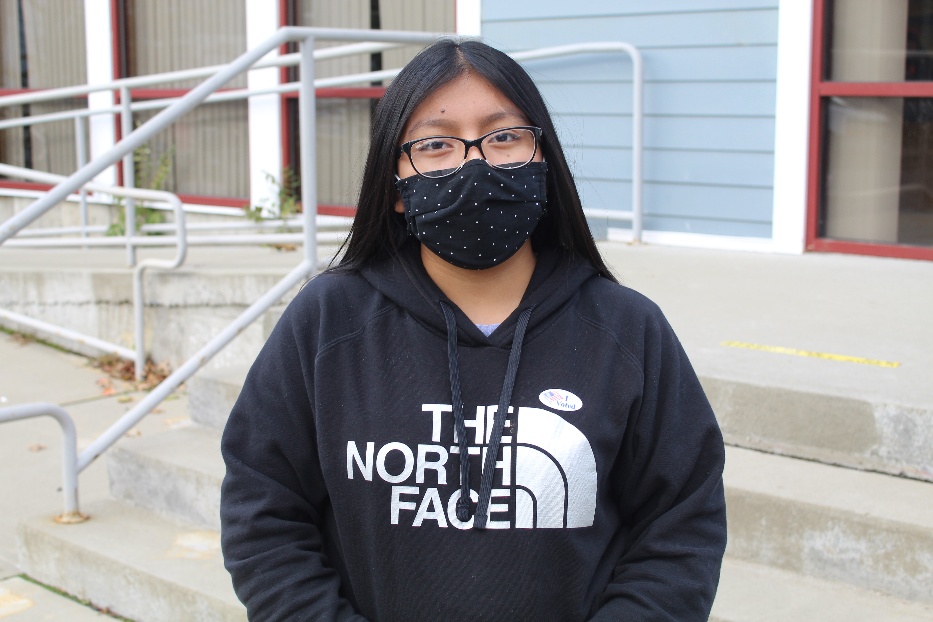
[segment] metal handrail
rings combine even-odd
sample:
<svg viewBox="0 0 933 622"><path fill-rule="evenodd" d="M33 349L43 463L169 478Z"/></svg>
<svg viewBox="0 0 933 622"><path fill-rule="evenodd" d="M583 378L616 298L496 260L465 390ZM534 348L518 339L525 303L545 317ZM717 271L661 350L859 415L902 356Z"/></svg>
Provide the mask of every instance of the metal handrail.
<svg viewBox="0 0 933 622"><path fill-rule="evenodd" d="M170 205L174 211L176 235L172 241L177 248L175 256L172 260L164 260L153 258L146 258L134 267L133 282L134 332L135 344L134 356L136 380L142 380L146 358L144 338L144 304L143 275L147 268L174 270L183 264L187 253L186 220L183 204L178 196L171 192L146 189L115 187L97 183L87 182L80 187L114 195L154 201L164 202ZM68 179L62 176L4 164L0 164L0 174L20 177L46 183L61 183ZM110 351L125 357L125 349L115 345ZM126 236L126 246L134 249L132 236ZM89 239L80 237L81 244L87 244ZM127 206L127 220L131 217ZM24 323L21 315L18 321ZM71 336L59 331L64 336Z"/></svg>
<svg viewBox="0 0 933 622"><path fill-rule="evenodd" d="M0 423L10 422L43 416L50 416L58 422L62 432L62 457L63 491L64 503L63 514L56 518L59 523L72 523L83 522L87 517L79 512L77 477L78 473L77 444L76 427L72 418L64 409L57 405L49 403L34 403L9 407L0 409Z"/></svg>
<svg viewBox="0 0 933 622"><path fill-rule="evenodd" d="M67 489L77 490L77 475L119 439L288 291L318 270L316 236L316 155L314 147L315 123L314 60L314 38L359 41L380 40L403 43L428 43L438 38L439 34L392 31L373 31L285 27L259 46L245 53L176 102L129 134L104 154L82 167L24 210L0 225L0 244L45 213L74 191L84 186L100 172L140 146L153 135L195 107L211 93L240 73L251 67L269 52L288 41L298 41L301 84L299 92L299 111L302 187L304 260L224 329L157 386L78 455L73 473L64 475ZM13 416L9 408L0 410L0 422Z"/></svg>
<svg viewBox="0 0 933 622"><path fill-rule="evenodd" d="M632 63L632 76L633 90L632 109L633 123L632 146L632 209L627 211L591 209L584 209L586 216L632 221L633 241L637 243L641 241L643 216L643 105L644 77L643 60L639 50L634 45L624 42L595 42L556 46L510 54L517 61L525 61L552 58L569 54L623 52L629 55Z"/></svg>
<svg viewBox="0 0 933 622"><path fill-rule="evenodd" d="M340 29L285 27L257 47L245 53L125 137L108 151L78 170L24 210L0 225L0 245L76 190L85 186L96 175L142 145L156 133L188 112L237 75L256 65L267 53L290 41L298 41L301 47L298 53L300 70L299 101L300 146L302 190L304 259L289 273L112 425L77 457L73 476L74 490L77 491L77 475L142 419L242 331L293 287L318 270L316 235L317 189L316 185L314 39L357 41L380 41L404 43L429 43L443 35L432 33L415 33L399 31L375 31ZM520 54L527 60L565 54L620 50L629 53L638 67L634 75L640 81L636 91L638 100L633 111L639 138L641 121L641 72L640 57L634 47L623 44L614 50L598 49L592 44L584 44L574 51L568 46ZM12 417L9 409L0 409L0 422ZM640 204L632 207L640 216ZM177 235L184 237L183 227ZM394 71L378 73L395 75ZM640 175L640 167L632 172Z"/></svg>
<svg viewBox="0 0 933 622"><path fill-rule="evenodd" d="M583 54L625 52L632 62L632 113L633 121L632 144L632 208L626 211L589 208L584 209L586 216L631 221L634 241L641 242L643 223L643 186L644 64L639 50L634 45L624 42L595 42L564 45L510 53L515 60L520 62ZM0 107L17 103L30 103L52 99L51 94L58 93L60 98L74 93L74 89L96 90L123 89L122 105L98 109L80 109L4 121L0 121L0 129L107 114L123 114L126 122L130 112L165 109L180 98L169 98L131 103L128 96L130 87L216 74L223 66L213 66L196 69L164 73L151 76L115 80L101 85L55 89L34 94L43 99L29 99L25 94L0 98ZM300 90L301 82L293 82L262 89L235 89L209 95L202 103L216 103L239 100L254 96L295 92ZM341 86L393 79L402 69L387 69L314 80L314 88ZM315 61L388 48L403 44L382 44L370 42L314 50ZM291 66L297 64L299 52L258 63L253 67ZM76 135L83 140L83 127L77 124Z"/></svg>
<svg viewBox="0 0 933 622"><path fill-rule="evenodd" d="M46 89L0 97L0 107L36 103L83 96L91 93L126 88L135 88L170 82L210 77L228 66L223 64L183 70L179 70L142 76L123 78L94 84ZM314 60L326 60L359 54L379 52L405 45L404 43L381 42L366 42L323 48L314 51ZM256 62L250 69L297 66L300 60L300 53L291 53ZM0 124L0 128L8 127Z"/></svg>

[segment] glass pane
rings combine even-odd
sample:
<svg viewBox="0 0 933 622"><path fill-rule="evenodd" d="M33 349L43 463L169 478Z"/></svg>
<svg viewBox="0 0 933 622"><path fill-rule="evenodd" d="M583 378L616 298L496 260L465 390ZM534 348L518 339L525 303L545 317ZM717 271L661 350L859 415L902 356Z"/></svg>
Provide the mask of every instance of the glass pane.
<svg viewBox="0 0 933 622"><path fill-rule="evenodd" d="M158 188L182 194L235 198L249 197L249 180L247 106L245 100L201 105L155 136L145 145L136 151L136 183L138 187ZM137 124L143 124L159 111L146 111L133 115Z"/></svg>
<svg viewBox="0 0 933 622"><path fill-rule="evenodd" d="M86 83L84 2L62 2L54 0L0 0L0 87L12 89L42 89L76 85ZM76 166L74 126L72 121L38 123L29 127L0 131L0 162L57 173L72 173ZM86 107L86 100L79 99L4 108L0 110L0 119L17 118Z"/></svg>
<svg viewBox="0 0 933 622"><path fill-rule="evenodd" d="M870 82L933 81L933 0L834 0L828 3L827 48L827 64L826 79L837 81Z"/></svg>
<svg viewBox="0 0 933 622"><path fill-rule="evenodd" d="M247 50L245 3L226 0L199 0L195 2L167 2L163 0L127 0L125 4L127 33L126 50L128 76L139 76L211 65L229 63ZM203 79L163 83L156 88L192 88L198 85ZM245 73L227 83L226 88L243 88L247 85Z"/></svg>
<svg viewBox="0 0 933 622"><path fill-rule="evenodd" d="M829 238L852 241L933 246L933 98L830 98L826 108L821 217L821 236Z"/></svg>

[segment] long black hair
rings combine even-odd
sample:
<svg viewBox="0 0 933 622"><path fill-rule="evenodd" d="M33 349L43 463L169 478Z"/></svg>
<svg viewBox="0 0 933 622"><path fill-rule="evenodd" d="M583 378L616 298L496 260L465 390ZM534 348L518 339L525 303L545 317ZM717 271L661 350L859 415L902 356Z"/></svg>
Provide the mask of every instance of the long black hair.
<svg viewBox="0 0 933 622"><path fill-rule="evenodd" d="M372 123L370 147L363 175L355 218L339 264L341 269L357 269L369 263L396 255L408 236L403 216L394 210L398 197L394 183L397 167L399 140L409 119L419 104L436 89L467 73L482 77L501 92L523 112L530 124L543 129L540 147L548 164L547 181L547 211L532 235L533 248L562 248L589 261L603 277L615 280L598 251L584 216L578 192L545 103L532 79L520 65L506 54L478 41L442 39L421 51L396 77L377 106Z"/></svg>

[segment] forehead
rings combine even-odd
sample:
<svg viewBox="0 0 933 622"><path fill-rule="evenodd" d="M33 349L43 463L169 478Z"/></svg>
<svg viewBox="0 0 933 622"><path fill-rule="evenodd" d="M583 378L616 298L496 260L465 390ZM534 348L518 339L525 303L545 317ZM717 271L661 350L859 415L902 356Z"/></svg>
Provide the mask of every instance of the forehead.
<svg viewBox="0 0 933 622"><path fill-rule="evenodd" d="M471 73L467 73L438 88L417 106L406 124L403 134L403 140L440 133L457 135L480 133L508 125L528 124L528 120L518 107L498 89L482 77Z"/></svg>

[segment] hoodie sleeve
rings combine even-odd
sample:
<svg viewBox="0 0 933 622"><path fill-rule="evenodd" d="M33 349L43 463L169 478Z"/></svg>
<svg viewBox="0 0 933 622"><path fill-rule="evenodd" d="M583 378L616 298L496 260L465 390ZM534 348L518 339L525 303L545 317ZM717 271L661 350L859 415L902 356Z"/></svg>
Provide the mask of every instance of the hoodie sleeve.
<svg viewBox="0 0 933 622"><path fill-rule="evenodd" d="M310 385L313 377L313 342L296 330L294 303L279 323L251 369L227 423L222 440L222 452L227 467L221 493L222 546L225 565L231 575L236 595L246 606L250 621L275 620L364 621L340 595L340 578L322 553L322 509L328 500L320 468L314 430Z"/></svg>
<svg viewBox="0 0 933 622"><path fill-rule="evenodd" d="M706 621L716 592L726 541L726 513L723 484L724 448L721 433L710 406L683 349L666 320L658 312L645 327L643 363L644 378L641 403L633 406L621 453L614 475L619 483L616 492L628 531L627 544L592 620L691 621Z"/></svg>

